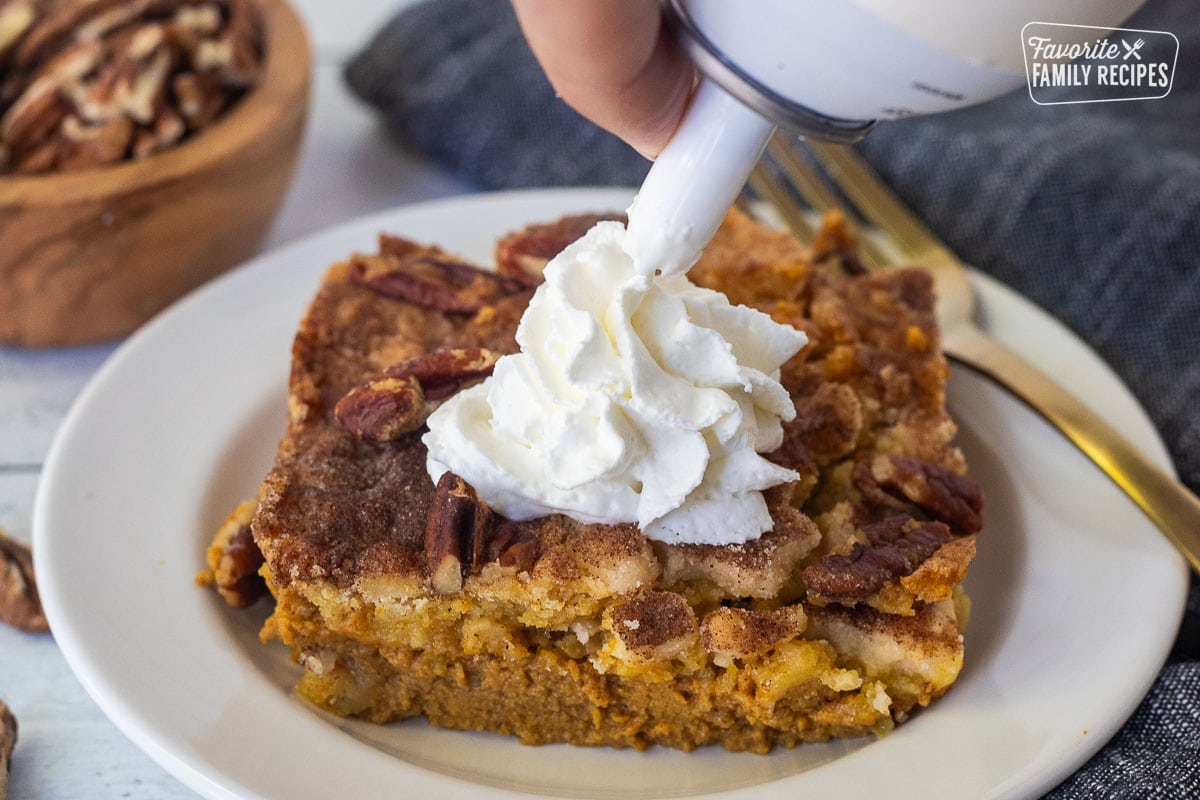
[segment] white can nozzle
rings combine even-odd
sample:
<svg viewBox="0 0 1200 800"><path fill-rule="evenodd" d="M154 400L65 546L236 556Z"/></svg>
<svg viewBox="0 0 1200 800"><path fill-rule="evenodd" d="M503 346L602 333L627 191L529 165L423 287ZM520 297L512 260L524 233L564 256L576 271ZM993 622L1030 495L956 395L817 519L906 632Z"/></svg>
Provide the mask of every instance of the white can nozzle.
<svg viewBox="0 0 1200 800"><path fill-rule="evenodd" d="M685 272L696 260L702 248L710 240L744 184L774 128L774 124L723 92L718 86L706 80L698 86L678 130L650 170L630 209L626 246L638 272L672 274Z"/></svg>

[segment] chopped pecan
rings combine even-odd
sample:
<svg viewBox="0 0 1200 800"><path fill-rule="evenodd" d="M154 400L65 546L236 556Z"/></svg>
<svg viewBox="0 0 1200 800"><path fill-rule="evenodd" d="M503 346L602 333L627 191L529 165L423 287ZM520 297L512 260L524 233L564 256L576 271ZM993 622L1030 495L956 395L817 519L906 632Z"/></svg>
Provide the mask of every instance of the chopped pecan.
<svg viewBox="0 0 1200 800"><path fill-rule="evenodd" d="M479 268L430 248L425 248L395 237L384 235L380 237L380 254L375 256L357 255L351 259L349 274L351 280L369 287L384 296L451 313L474 314L505 296L519 291L524 287L511 279Z"/></svg>
<svg viewBox="0 0 1200 800"><path fill-rule="evenodd" d="M872 474L872 459L856 461L850 473L855 487L859 490L867 502L878 509L888 509L909 514L920 513L914 503L903 497L889 492L876 481Z"/></svg>
<svg viewBox="0 0 1200 800"><path fill-rule="evenodd" d="M71 39L74 32L93 18L122 4L126 0L70 0L58 4L48 13L31 25L13 53L13 65L20 67L30 67L63 43Z"/></svg>
<svg viewBox="0 0 1200 800"><path fill-rule="evenodd" d="M193 64L197 70L217 71L225 85L236 87L248 87L254 83L261 65L261 56L259 52L260 33L258 20L247 0L233 0L229 4L228 22L217 37L201 39L193 52Z"/></svg>
<svg viewBox="0 0 1200 800"><path fill-rule="evenodd" d="M25 153L35 149L50 137L70 111L70 105L64 100L54 80L43 79L33 83L17 98L0 119L0 136L12 151L14 164Z"/></svg>
<svg viewBox="0 0 1200 800"><path fill-rule="evenodd" d="M775 463L788 469L792 469L802 476L802 480L809 476L817 476L819 472L819 467L814 457L799 437L794 436L787 432L787 423L784 427L785 433L784 440L780 447L775 450L765 454L766 458Z"/></svg>
<svg viewBox="0 0 1200 800"><path fill-rule="evenodd" d="M939 521L920 521L904 515L896 515L866 526L862 530L868 542L855 541L849 552L829 554L804 570L803 579L809 591L822 597L840 601L861 600L875 594L891 581L911 573L940 547L952 538L949 528Z"/></svg>
<svg viewBox="0 0 1200 800"><path fill-rule="evenodd" d="M521 282L505 275L486 270L451 256L439 250L426 247L402 238L383 233L379 237L380 251L382 255L401 259L410 258L431 258L439 263L439 268L448 274L451 280L464 284L469 284L482 280L494 286L497 297L516 293L527 287Z"/></svg>
<svg viewBox="0 0 1200 800"><path fill-rule="evenodd" d="M265 593L265 583L258 571L264 561L263 555L255 543L249 525L241 525L235 530L222 554L215 573L217 589L223 598L233 607L240 608L251 604Z"/></svg>
<svg viewBox="0 0 1200 800"><path fill-rule="evenodd" d="M176 10L171 26L173 31L184 31L192 35L201 36L214 34L219 30L222 23L222 16L220 8L213 2L189 6L184 6Z"/></svg>
<svg viewBox="0 0 1200 800"><path fill-rule="evenodd" d="M867 271L859 257L859 245L854 234L847 225L845 215L839 211L826 212L823 217L821 226L812 242L812 258L815 264L833 256L838 259L843 273L848 276L865 275Z"/></svg>
<svg viewBox="0 0 1200 800"><path fill-rule="evenodd" d="M390 368L381 375L350 390L335 406L334 415L342 427L359 437L376 441L391 441L420 428L439 403L460 390L489 376L501 354L482 348L444 348L406 361Z"/></svg>
<svg viewBox="0 0 1200 800"><path fill-rule="evenodd" d="M78 26L73 33L73 38L78 41L98 41L114 31L138 19L160 0L126 0L128 1L94 16Z"/></svg>
<svg viewBox="0 0 1200 800"><path fill-rule="evenodd" d="M34 21L35 17L35 10L30 0L11 0L0 5L0 61L2 61L7 52L18 43Z"/></svg>
<svg viewBox="0 0 1200 800"><path fill-rule="evenodd" d="M250 606L267 592L266 580L258 573L264 562L264 556L253 538L250 525L256 506L255 501L249 500L239 504L218 530L206 553L207 571L199 577L198 582L214 584L219 594L231 607L242 608Z"/></svg>
<svg viewBox="0 0 1200 800"><path fill-rule="evenodd" d="M947 525L937 521L923 521L914 519L905 515L893 515L882 520L863 526L862 531L872 547L881 547L898 543L906 539L914 543L939 541L939 545L949 540Z"/></svg>
<svg viewBox="0 0 1200 800"><path fill-rule="evenodd" d="M252 2L239 0L0 0L0 149L4 154L0 172L33 172L86 167L116 159L142 158L172 145L216 118L245 92L262 67L261 26ZM135 126L120 155L107 155L120 142L109 122L122 117ZM82 148L75 146L83 138L92 144Z"/></svg>
<svg viewBox="0 0 1200 800"><path fill-rule="evenodd" d="M133 134L133 124L128 118L115 117L105 122L93 125L85 124L75 117L69 117L62 125L63 142L58 154L57 168L76 169L114 162L124 157Z"/></svg>
<svg viewBox="0 0 1200 800"><path fill-rule="evenodd" d="M547 262L602 220L614 220L625 222L625 216L617 214L587 214L567 216L553 223L533 225L503 237L496 243L495 254L498 272L519 282L529 288L541 283L543 270Z"/></svg>
<svg viewBox="0 0 1200 800"><path fill-rule="evenodd" d="M8 109L12 102L24 92L28 85L29 76L18 72L6 74L0 74L0 117Z"/></svg>
<svg viewBox="0 0 1200 800"><path fill-rule="evenodd" d="M11 757L18 738L18 727L16 718L6 704L0 699L0 800L4 800L8 795L8 787Z"/></svg>
<svg viewBox="0 0 1200 800"><path fill-rule="evenodd" d="M786 439L799 439L818 464L822 465L847 455L854 450L863 425L862 404L852 387L844 383L830 382L821 384L812 395L795 400L796 417L785 425Z"/></svg>
<svg viewBox="0 0 1200 800"><path fill-rule="evenodd" d="M111 57L94 79L77 85L71 93L82 117L92 121L103 121L123 115L142 125L150 125L166 101L172 57L166 43L162 25L144 25L133 31L122 48Z"/></svg>
<svg viewBox="0 0 1200 800"><path fill-rule="evenodd" d="M229 99L228 94L222 90L219 79L210 73L181 72L172 78L171 90L176 101L179 113L191 129L201 128L213 121L224 109Z"/></svg>
<svg viewBox="0 0 1200 800"><path fill-rule="evenodd" d="M483 348L444 348L406 361L392 368L396 374L411 375L420 382L427 400L432 401L442 400L489 376L502 354Z"/></svg>
<svg viewBox="0 0 1200 800"><path fill-rule="evenodd" d="M163 107L158 113L149 128L139 131L133 139L131 150L132 157L139 159L143 158L165 149L177 143L187 132L187 125L180 116L169 108Z"/></svg>
<svg viewBox="0 0 1200 800"><path fill-rule="evenodd" d="M166 32L164 26L159 23L147 23L132 29L129 39L125 47L125 55L133 61L144 62L160 50L165 48L166 38Z"/></svg>
<svg viewBox="0 0 1200 800"><path fill-rule="evenodd" d="M49 628L41 603L36 584L31 551L27 545L12 538L0 531L0 621L27 632L47 632Z"/></svg>
<svg viewBox="0 0 1200 800"><path fill-rule="evenodd" d="M957 535L966 535L978 532L982 527L982 493L978 484L970 478L958 474L938 465L906 455L878 455L870 463L870 479L885 491L900 495L932 516L947 523Z"/></svg>
<svg viewBox="0 0 1200 800"><path fill-rule="evenodd" d="M62 150L62 146L58 139L54 138L19 155L8 159L9 171L15 174L34 174L51 170L57 165Z"/></svg>
<svg viewBox="0 0 1200 800"><path fill-rule="evenodd" d="M487 541L493 527L493 516L489 508L478 499L473 488L457 475L446 471L438 481L428 515L424 538L424 551L431 587L438 594L449 594L462 590L464 570L478 569L482 564Z"/></svg>
<svg viewBox="0 0 1200 800"><path fill-rule="evenodd" d="M487 545L486 554L487 561L496 561L500 566L515 568L518 572L531 570L540 555L540 546L536 537L507 519L501 519L494 535Z"/></svg>
<svg viewBox="0 0 1200 800"><path fill-rule="evenodd" d="M20 91L5 115L14 118L22 114L24 106L35 106L47 103L43 96L52 91L64 108L64 116L71 111L71 96L82 79L93 72L102 62L104 55L104 47L98 42L79 42L65 48L39 67L25 85L10 87ZM11 141L21 138L21 132L7 127L0 129L0 134ZM18 130L22 125L14 120L11 124Z"/></svg>

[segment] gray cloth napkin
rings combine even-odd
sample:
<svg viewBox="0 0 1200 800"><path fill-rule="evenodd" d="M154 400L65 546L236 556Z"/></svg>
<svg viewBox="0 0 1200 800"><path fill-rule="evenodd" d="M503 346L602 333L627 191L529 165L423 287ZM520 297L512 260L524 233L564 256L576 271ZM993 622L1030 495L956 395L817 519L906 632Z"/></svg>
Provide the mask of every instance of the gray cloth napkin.
<svg viewBox="0 0 1200 800"><path fill-rule="evenodd" d="M1055 106L1036 106L1024 90L964 111L879 125L860 148L885 179L960 256L1047 309L1074 330L1116 370L1145 406L1167 444L1184 483L1200 491L1200 34L1191 0L1166 0L1149 4L1126 27L1173 31L1182 41L1171 95L1162 100ZM649 164L618 140L582 119L558 100L525 43L506 0L435 0L401 11L346 68L347 83L377 110L397 137L483 188L639 184ZM1200 585L1193 579L1184 625L1166 666L1138 711L1104 749L1048 796L1055 798L1200 798Z"/></svg>

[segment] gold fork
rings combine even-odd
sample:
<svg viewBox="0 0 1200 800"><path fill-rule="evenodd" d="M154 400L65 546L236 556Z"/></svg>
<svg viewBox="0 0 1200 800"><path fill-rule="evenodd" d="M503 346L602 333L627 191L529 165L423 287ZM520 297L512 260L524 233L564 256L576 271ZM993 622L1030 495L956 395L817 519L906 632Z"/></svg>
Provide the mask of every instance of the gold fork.
<svg viewBox="0 0 1200 800"><path fill-rule="evenodd" d="M812 217L793 199L788 183L815 212L840 209L848 219L870 227L876 236L861 235L863 263L870 269L911 263L924 267L934 278L937 315L946 356L993 379L1038 412L1095 462L1143 511L1200 574L1200 500L1184 486L1155 465L1129 441L1056 382L980 329L974 321L975 301L967 270L952 252L931 233L848 147L807 141L805 145L828 176L828 180L794 151L795 145L777 133L766 150L787 182L760 164L751 176L750 187L759 197L773 205L783 219L803 239L813 234ZM857 209L857 214L839 197L839 192Z"/></svg>

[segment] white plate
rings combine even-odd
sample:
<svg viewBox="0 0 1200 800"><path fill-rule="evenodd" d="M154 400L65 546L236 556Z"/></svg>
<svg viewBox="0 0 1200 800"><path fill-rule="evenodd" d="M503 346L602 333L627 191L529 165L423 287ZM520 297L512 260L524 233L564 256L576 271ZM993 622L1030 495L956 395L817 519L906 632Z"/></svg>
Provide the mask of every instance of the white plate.
<svg viewBox="0 0 1200 800"><path fill-rule="evenodd" d="M210 534L237 501L253 495L283 429L289 348L295 326L327 265L356 249L371 249L380 229L443 245L472 259L488 262L492 241L502 232L572 211L623 209L630 195L620 190L573 190L477 196L398 210L344 226L261 258L193 294L145 327L120 348L85 390L63 425L43 471L35 510L34 545L45 606L60 647L89 694L126 734L181 780L208 797L262 798L543 796L645 798L708 794L726 798L863 797L1023 797L1039 793L1062 779L1104 743L1136 706L1160 667L1180 621L1188 573L1179 558L1128 500L1050 428L1003 392L960 369L951 381L950 398L973 471L987 493L986 527L968 583L975 603L962 678L943 700L881 740L800 747L763 757L707 749L687 755L663 749L642 753L562 746L530 748L500 736L434 730L420 721L380 727L322 716L290 693L297 671L280 644L260 645L255 635L264 611L231 612L210 592L192 584ZM1141 408L1097 358L1053 320L992 281L977 279L989 329L1067 382L1164 465L1168 458Z"/></svg>

